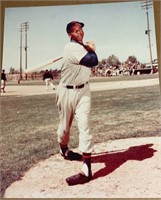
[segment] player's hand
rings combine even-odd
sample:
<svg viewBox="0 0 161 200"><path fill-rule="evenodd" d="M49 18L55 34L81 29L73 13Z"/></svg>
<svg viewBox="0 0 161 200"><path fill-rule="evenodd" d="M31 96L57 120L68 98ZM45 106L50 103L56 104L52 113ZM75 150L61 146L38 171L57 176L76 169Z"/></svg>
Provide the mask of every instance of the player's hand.
<svg viewBox="0 0 161 200"><path fill-rule="evenodd" d="M88 51L95 51L96 49L95 43L92 41L91 42L87 42L86 41L85 46Z"/></svg>

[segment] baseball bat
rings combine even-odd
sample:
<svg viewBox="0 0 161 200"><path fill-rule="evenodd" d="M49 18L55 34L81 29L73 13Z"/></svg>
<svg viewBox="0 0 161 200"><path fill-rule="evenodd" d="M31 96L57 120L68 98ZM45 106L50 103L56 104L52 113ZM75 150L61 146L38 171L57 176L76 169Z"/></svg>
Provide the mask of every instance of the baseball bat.
<svg viewBox="0 0 161 200"><path fill-rule="evenodd" d="M48 66L49 65L58 61L62 59L64 57L60 56L58 57L57 57L51 61L47 63L40 66L37 66L30 69L26 69L25 72L26 73L30 73L38 71L43 68Z"/></svg>

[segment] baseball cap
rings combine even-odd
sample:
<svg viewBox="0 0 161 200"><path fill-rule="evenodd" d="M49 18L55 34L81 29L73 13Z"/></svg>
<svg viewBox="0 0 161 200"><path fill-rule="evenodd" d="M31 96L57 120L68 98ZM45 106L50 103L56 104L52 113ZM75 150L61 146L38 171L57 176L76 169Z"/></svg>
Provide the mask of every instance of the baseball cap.
<svg viewBox="0 0 161 200"><path fill-rule="evenodd" d="M76 21L71 21L73 22L68 23L66 27L67 34L68 33L69 33L71 29L75 24L79 24L83 27L84 27L84 23Z"/></svg>

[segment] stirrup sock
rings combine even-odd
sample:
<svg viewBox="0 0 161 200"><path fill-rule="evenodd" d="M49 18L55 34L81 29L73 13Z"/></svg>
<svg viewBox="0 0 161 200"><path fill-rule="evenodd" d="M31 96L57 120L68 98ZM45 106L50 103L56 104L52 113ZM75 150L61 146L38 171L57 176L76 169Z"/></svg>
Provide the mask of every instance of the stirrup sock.
<svg viewBox="0 0 161 200"><path fill-rule="evenodd" d="M86 176L89 176L89 172L91 171L91 153L83 153L83 163L82 170Z"/></svg>
<svg viewBox="0 0 161 200"><path fill-rule="evenodd" d="M68 147L66 146L64 146L60 144L60 152L62 155L66 155L65 154L68 149Z"/></svg>

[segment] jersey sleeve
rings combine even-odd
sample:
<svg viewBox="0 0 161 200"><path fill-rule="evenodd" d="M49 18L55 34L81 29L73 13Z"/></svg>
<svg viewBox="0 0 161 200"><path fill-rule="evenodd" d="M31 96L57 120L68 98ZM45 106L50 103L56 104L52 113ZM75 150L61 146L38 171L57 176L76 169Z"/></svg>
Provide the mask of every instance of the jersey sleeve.
<svg viewBox="0 0 161 200"><path fill-rule="evenodd" d="M85 66L90 68L95 66L98 65L98 59L96 53L93 51L89 51L89 52L84 48L85 47L77 43L71 42L67 44L64 50L64 59L68 62L72 64L76 64Z"/></svg>
<svg viewBox="0 0 161 200"><path fill-rule="evenodd" d="M71 43L68 43L64 49L64 58L66 61L67 59L69 63L78 64L80 64L81 59L87 54L87 52L85 48L81 45L73 42L69 42Z"/></svg>
<svg viewBox="0 0 161 200"><path fill-rule="evenodd" d="M98 65L98 59L96 53L92 51L88 52L87 53L80 61L80 64L85 66L90 67L90 68L95 66Z"/></svg>

